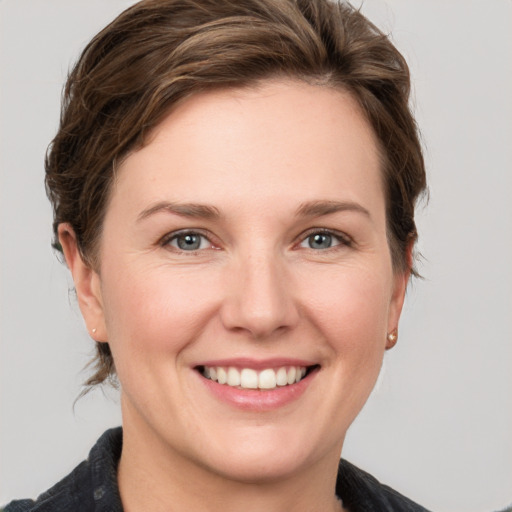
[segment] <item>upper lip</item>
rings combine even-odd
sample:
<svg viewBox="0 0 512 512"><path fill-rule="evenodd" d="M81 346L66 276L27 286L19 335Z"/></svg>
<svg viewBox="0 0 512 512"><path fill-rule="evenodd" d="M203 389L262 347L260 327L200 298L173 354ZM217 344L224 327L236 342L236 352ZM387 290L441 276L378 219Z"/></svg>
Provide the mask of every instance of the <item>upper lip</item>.
<svg viewBox="0 0 512 512"><path fill-rule="evenodd" d="M319 364L316 361L285 357L277 357L275 358L260 359L246 358L232 358L209 360L199 362L192 367L206 366L209 367L223 367L250 368L256 370L261 370L271 368L278 368L286 366L294 366L307 367Z"/></svg>

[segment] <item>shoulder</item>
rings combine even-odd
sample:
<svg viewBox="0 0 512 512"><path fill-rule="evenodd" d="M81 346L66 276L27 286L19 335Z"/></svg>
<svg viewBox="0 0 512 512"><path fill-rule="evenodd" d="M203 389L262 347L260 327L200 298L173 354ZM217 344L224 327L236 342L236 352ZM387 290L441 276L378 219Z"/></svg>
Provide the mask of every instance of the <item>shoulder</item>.
<svg viewBox="0 0 512 512"><path fill-rule="evenodd" d="M71 473L45 492L40 495L36 500L25 499L21 500L16 500L10 503L4 508L2 512L50 512L64 510L77 510L77 502L82 501L75 494L76 491L84 493L85 489L90 488L89 479L89 472L87 467L88 463L85 461L78 466Z"/></svg>
<svg viewBox="0 0 512 512"><path fill-rule="evenodd" d="M34 504L34 500L18 500L10 503L6 506L4 508L0 508L0 512L23 512L30 511Z"/></svg>
<svg viewBox="0 0 512 512"><path fill-rule="evenodd" d="M91 451L88 458L76 467L72 472L35 500L26 499L13 501L0 510L2 512L84 512L95 511L122 512L117 485L117 464L120 456L122 443L122 430L118 428L109 430L103 434Z"/></svg>
<svg viewBox="0 0 512 512"><path fill-rule="evenodd" d="M361 511L368 512L428 512L428 510L402 495L393 489L380 483L376 478L346 461L342 459L339 464L336 492L342 500L344 505L352 512L357 512Z"/></svg>

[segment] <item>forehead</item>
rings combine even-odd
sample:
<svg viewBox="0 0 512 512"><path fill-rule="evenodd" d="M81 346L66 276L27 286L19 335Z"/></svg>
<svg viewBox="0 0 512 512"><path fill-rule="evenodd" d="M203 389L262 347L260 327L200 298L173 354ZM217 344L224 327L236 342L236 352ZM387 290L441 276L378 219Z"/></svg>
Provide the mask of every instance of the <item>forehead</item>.
<svg viewBox="0 0 512 512"><path fill-rule="evenodd" d="M285 197L307 200L324 199L355 199L369 191L382 196L379 150L375 136L355 100L346 91L295 81L269 81L250 88L221 90L194 95L176 106L153 131L144 147L128 156L120 166L114 194L130 195L134 201L155 201L160 195L167 195L166 200L203 202L243 200L275 198L280 204Z"/></svg>

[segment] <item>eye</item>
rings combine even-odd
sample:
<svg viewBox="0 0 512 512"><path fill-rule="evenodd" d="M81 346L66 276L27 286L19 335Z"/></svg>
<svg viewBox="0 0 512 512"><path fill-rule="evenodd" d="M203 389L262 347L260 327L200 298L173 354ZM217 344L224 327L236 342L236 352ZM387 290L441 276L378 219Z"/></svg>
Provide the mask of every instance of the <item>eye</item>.
<svg viewBox="0 0 512 512"><path fill-rule="evenodd" d="M163 245L170 246L181 251L189 251L187 252L197 251L203 249L212 248L212 244L207 237L197 232L191 231L186 231L173 234L162 241Z"/></svg>
<svg viewBox="0 0 512 512"><path fill-rule="evenodd" d="M298 246L315 250L326 250L341 245L351 245L348 239L340 234L337 234L330 231L315 231L309 233Z"/></svg>

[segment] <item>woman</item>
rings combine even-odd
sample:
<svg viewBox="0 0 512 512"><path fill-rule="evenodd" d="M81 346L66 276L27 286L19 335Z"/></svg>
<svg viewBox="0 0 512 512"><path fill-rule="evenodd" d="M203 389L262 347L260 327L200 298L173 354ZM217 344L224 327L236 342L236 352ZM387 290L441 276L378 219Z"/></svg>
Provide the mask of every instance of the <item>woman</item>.
<svg viewBox="0 0 512 512"><path fill-rule="evenodd" d="M339 458L347 429L362 408L377 379L384 351L395 345L406 286L413 268L414 204L425 187L424 164L414 121L408 108L409 78L406 62L388 40L355 9L321 0L291 1L148 0L129 8L91 41L71 74L66 88L61 125L47 156L47 189L54 208L54 231L73 277L79 304L88 330L97 344L97 365L88 387L114 378L120 380L123 428L104 433L85 463L36 501L12 502L5 510L304 510L426 510Z"/></svg>

